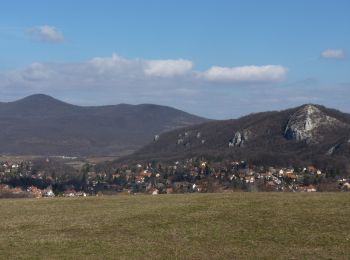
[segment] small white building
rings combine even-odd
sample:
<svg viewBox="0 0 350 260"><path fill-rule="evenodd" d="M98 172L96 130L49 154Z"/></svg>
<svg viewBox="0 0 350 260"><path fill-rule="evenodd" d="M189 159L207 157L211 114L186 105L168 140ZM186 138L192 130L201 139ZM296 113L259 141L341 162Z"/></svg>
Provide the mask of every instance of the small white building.
<svg viewBox="0 0 350 260"><path fill-rule="evenodd" d="M42 194L43 197L55 197L55 195L52 190L53 189L47 189L43 191Z"/></svg>

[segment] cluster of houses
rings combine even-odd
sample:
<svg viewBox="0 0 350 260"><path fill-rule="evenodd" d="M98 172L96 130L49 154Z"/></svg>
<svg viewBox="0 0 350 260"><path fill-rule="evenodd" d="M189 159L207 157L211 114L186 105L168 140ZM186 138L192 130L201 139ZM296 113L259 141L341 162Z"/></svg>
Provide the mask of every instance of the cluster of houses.
<svg viewBox="0 0 350 260"><path fill-rule="evenodd" d="M4 161L6 162L0 162L0 176L3 176L8 173L15 172L16 172L19 167L20 167L21 163L19 162L10 162Z"/></svg>
<svg viewBox="0 0 350 260"><path fill-rule="evenodd" d="M160 194L206 192L249 191L270 191L303 192L330 191L350 191L350 179L332 175L331 179L327 173L313 166L308 166L304 168L260 166L250 165L243 161L210 162L203 159L194 158L165 164L150 163L142 164L123 165L106 170L102 170L92 166L86 167L80 171L78 175L68 176L64 180L54 176L54 172L48 172L44 170L33 170L33 163L28 161L10 163L6 162L0 163L0 197L29 197L36 198L62 196L67 197L83 197L102 194L133 194L142 193L155 195Z"/></svg>
<svg viewBox="0 0 350 260"><path fill-rule="evenodd" d="M34 198L49 197L55 197L55 195L52 190L52 189L48 188L44 190L42 190L34 186L31 186L26 189L25 189L21 187L11 187L10 185L4 184L0 184L0 198L14 198L19 197L17 198L26 197Z"/></svg>
<svg viewBox="0 0 350 260"><path fill-rule="evenodd" d="M15 161L8 161L0 162L0 181L1 181L14 175L19 175L20 177L25 176L30 176L32 173L32 167L33 165L31 161L21 161L17 160Z"/></svg>
<svg viewBox="0 0 350 260"><path fill-rule="evenodd" d="M51 172L47 172L43 169L38 171L33 169L34 162L30 161L7 161L3 162L0 162L0 198L20 198L24 197L33 198L50 198L58 195L64 197L85 197L88 195L83 191L77 191L73 188L70 187L62 192L55 192L51 184L56 181ZM45 162L50 162L47 158ZM37 186L36 186L32 183L37 183Z"/></svg>
<svg viewBox="0 0 350 260"><path fill-rule="evenodd" d="M51 198L56 197L55 193L53 191L52 187L48 187L44 189L41 189L37 187L33 186L29 186L28 188L18 187L11 187L10 185L4 184L0 184L0 198ZM82 191L68 190L65 191L58 196L62 197L86 197L88 194Z"/></svg>
<svg viewBox="0 0 350 260"><path fill-rule="evenodd" d="M350 190L350 180L345 178L330 179L326 172L324 172L314 166L309 166L304 168L278 167L270 167L249 165L243 161L236 161L215 163L202 160L187 159L189 160L179 161L169 164L163 164L155 165L154 163L129 165L123 165L106 173L97 173L100 179L100 184L104 184L104 188L129 193L146 193L150 194L171 193L200 192L222 192L235 190L254 191L280 191L303 192L311 192L333 190ZM89 176L96 175L93 171Z"/></svg>

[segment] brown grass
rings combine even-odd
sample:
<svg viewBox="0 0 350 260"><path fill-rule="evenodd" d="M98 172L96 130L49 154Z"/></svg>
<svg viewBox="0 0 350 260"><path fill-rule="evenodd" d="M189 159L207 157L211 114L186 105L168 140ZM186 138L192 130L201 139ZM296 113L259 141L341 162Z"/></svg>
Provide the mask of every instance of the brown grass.
<svg viewBox="0 0 350 260"><path fill-rule="evenodd" d="M113 196L67 199L32 199L0 200L0 259L6 259L131 259L243 259L250 258L273 259L346 259L350 254L350 194L344 193L287 194L283 193L232 193L222 194L167 195L155 196Z"/></svg>

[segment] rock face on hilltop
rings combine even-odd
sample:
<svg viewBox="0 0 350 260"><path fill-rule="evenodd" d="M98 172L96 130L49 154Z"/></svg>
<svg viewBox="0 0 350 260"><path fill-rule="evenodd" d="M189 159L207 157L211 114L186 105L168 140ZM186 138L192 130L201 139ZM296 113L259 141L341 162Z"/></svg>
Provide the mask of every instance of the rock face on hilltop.
<svg viewBox="0 0 350 260"><path fill-rule="evenodd" d="M333 109L329 109L322 106L309 104L298 107L281 111L266 112L248 115L238 119L207 122L199 125L179 129L162 134L157 142L150 143L130 156L121 160L129 160L144 161L151 160L168 161L203 156L219 160L243 160L260 165L279 165L283 166L298 165L302 166L314 164L320 167L337 167L341 169L349 169L350 175L350 145L349 141L350 135L350 115ZM186 133L200 133L200 139L193 135L186 136ZM182 137L180 143L178 136Z"/></svg>
<svg viewBox="0 0 350 260"><path fill-rule="evenodd" d="M284 132L285 137L290 140L312 142L317 142L321 139L318 133L318 129L322 127L329 128L335 128L340 126L344 124L335 118L327 115L317 107L314 105L305 105L292 114L288 122Z"/></svg>

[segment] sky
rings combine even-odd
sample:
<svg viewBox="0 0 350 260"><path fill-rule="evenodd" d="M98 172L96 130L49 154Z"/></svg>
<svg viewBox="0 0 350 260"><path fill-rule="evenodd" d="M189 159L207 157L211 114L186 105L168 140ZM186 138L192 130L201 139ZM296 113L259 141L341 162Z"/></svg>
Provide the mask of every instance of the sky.
<svg viewBox="0 0 350 260"><path fill-rule="evenodd" d="M84 105L102 105L124 103L136 104L151 103L170 106L205 117L216 119L234 118L251 113L272 110L279 110L307 103L320 104L350 113L350 0L295 0L291 1L253 0L189 0L185 1L149 0L108 1L104 0L46 1L36 0L32 1L0 0L0 101L9 102L35 93L44 93L73 104Z"/></svg>

